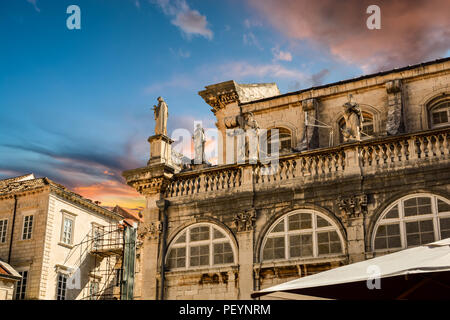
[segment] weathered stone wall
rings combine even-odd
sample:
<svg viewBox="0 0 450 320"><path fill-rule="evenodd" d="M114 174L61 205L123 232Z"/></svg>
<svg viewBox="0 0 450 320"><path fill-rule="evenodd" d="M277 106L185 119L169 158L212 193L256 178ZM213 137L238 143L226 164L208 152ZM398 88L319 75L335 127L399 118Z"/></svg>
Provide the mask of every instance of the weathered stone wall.
<svg viewBox="0 0 450 320"><path fill-rule="evenodd" d="M303 137L304 111L302 101L313 98L318 104L318 120L333 127L335 146L329 147L329 129L319 128L319 149L283 156L276 174L266 176L262 174L263 164L228 165L175 174L168 171L164 176L158 170L148 167L124 173L129 183L147 197L147 208L144 212L144 223L140 230L144 236L139 255L141 268L138 276L136 297L140 299L249 299L251 292L294 279L369 258L375 255L372 243L375 224L385 209L400 197L420 192L441 196L450 200L450 182L449 128L423 132L428 129L427 103L442 94L449 94L450 76L450 61L390 72L243 104L228 83L211 86L199 94L213 107L220 132L239 124L232 118L251 111L261 128L284 127L292 131L292 145L296 146ZM302 209L314 211L326 216L341 234L343 241L343 253L335 255L279 261L263 261L261 255L264 238L275 221L288 213ZM201 222L213 223L228 234L237 252L236 263L223 269L211 267L185 270L164 270L164 250L178 234L188 226ZM348 94L352 94L355 102L360 103L361 110L373 114L375 133L373 139L340 145L338 122L343 113L343 104L348 101ZM163 199L167 200L165 210L156 204ZM397 121L399 114L403 118L401 123Z"/></svg>
<svg viewBox="0 0 450 320"><path fill-rule="evenodd" d="M23 196L18 196L17 207L10 264L19 272L24 270L28 270L28 281L26 295L26 299L40 299L42 292L45 292L45 288L41 288L41 281L46 275L41 275L42 269L42 265L45 259L43 255L46 231L48 200L48 191L44 192L40 192ZM0 219L4 217L8 218L8 226L7 243L0 244L1 252L0 259L8 262L8 256L12 226L12 220L14 208L14 198L0 200ZM22 240L24 216L34 214L32 234L32 239Z"/></svg>

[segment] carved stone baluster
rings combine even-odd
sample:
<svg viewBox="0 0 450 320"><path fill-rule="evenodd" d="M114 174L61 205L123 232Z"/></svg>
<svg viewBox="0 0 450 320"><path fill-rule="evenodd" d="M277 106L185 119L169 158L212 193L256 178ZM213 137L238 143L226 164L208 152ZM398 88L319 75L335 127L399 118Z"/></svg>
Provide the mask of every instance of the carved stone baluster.
<svg viewBox="0 0 450 320"><path fill-rule="evenodd" d="M419 154L419 158L424 159L426 157L425 148L425 142L423 137L419 137L418 139L419 143L419 149L420 153Z"/></svg>
<svg viewBox="0 0 450 320"><path fill-rule="evenodd" d="M387 145L386 143L386 162L390 164L394 162L394 156L393 151L392 149L393 145L392 143L388 143Z"/></svg>
<svg viewBox="0 0 450 320"><path fill-rule="evenodd" d="M449 155L450 152L449 147L448 139L448 135L449 134L445 133L441 136L443 136L443 144L442 142L443 150L443 154L445 155Z"/></svg>
<svg viewBox="0 0 450 320"><path fill-rule="evenodd" d="M428 136L427 138L426 136L427 143L428 157L430 158L434 156L435 155L435 151L433 147L433 136Z"/></svg>
<svg viewBox="0 0 450 320"><path fill-rule="evenodd" d="M435 152L437 157L440 158L443 154L442 145L443 141L441 141L442 135L439 135L435 136Z"/></svg>

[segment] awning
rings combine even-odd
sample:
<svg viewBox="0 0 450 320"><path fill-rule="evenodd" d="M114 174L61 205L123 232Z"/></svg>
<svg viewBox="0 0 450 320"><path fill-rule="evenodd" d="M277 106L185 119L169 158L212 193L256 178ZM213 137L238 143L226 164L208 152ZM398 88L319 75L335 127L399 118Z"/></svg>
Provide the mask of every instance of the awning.
<svg viewBox="0 0 450 320"><path fill-rule="evenodd" d="M426 245L416 247L341 267L291 281L261 290L252 294L253 298L276 292L284 292L335 299L372 299L419 298L423 296L427 298L439 297L444 294L441 298L450 299L450 237L443 240ZM380 289L373 288L377 283L373 278L379 278ZM368 279L371 284L368 285Z"/></svg>

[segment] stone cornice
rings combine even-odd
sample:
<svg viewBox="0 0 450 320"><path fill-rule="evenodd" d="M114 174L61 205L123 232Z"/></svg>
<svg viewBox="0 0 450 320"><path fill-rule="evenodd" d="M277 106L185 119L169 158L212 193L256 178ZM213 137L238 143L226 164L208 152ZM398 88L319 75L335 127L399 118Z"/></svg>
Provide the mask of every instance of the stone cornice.
<svg viewBox="0 0 450 320"><path fill-rule="evenodd" d="M140 194L145 195L161 193L165 193L164 192L170 180L174 173L175 169L163 163L131 170L124 171L122 174L126 180L128 185L136 189Z"/></svg>

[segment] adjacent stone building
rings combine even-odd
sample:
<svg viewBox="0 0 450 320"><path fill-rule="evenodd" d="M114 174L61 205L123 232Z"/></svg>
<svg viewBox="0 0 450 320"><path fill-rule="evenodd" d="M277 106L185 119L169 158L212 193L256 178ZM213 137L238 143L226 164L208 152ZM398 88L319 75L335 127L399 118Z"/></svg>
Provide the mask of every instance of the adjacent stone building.
<svg viewBox="0 0 450 320"><path fill-rule="evenodd" d="M139 253L139 271L136 275L135 298L140 299L249 299L251 292L296 278L401 249L450 237L450 59L447 58L280 95L275 84L243 85L230 81L209 86L199 93L210 106L217 119L217 128L221 133L218 165L194 164L181 169L170 160L171 139L163 134L150 137L152 154L148 166L124 172L127 183L147 198L139 233L142 244ZM277 165L250 160L247 148L244 163L236 163L236 154L229 155L230 150L236 150L230 130L248 130L255 127L261 129L278 129L279 154ZM266 141L273 139L269 134Z"/></svg>
<svg viewBox="0 0 450 320"><path fill-rule="evenodd" d="M12 300L14 295L14 290L17 283L22 278L18 272L8 264L5 262L0 260L0 300Z"/></svg>
<svg viewBox="0 0 450 320"><path fill-rule="evenodd" d="M14 299L43 299L50 300L111 298L120 284L117 280L116 262L121 259L122 237L118 223L124 218L117 213L106 209L91 201L46 178L35 178L33 174L23 176L0 180L0 260L5 261L17 270L21 277L15 288Z"/></svg>

